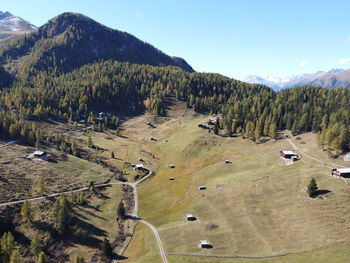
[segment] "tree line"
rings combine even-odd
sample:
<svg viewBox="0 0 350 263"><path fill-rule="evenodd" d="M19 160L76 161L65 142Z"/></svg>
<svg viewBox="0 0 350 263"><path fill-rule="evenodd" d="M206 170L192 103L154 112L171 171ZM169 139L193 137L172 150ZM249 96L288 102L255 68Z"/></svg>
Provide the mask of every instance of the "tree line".
<svg viewBox="0 0 350 263"><path fill-rule="evenodd" d="M123 111L135 112L146 108L155 114L166 115L167 97L172 96L179 100L187 102L187 106L199 112L222 114L221 129L229 135L237 134L257 141L264 136L275 138L277 130L289 129L294 134L312 131L319 134L319 142L326 149L348 151L349 145L350 103L350 91L346 89L328 89L306 86L275 92L266 86L245 83L216 74L196 73L189 73L175 67L158 67L117 62L109 60L84 66L67 74L63 74L57 77L53 74L40 72L31 78L18 78L11 88L0 90L0 97L1 106L0 115L0 134L12 137L18 137L28 132L32 132L28 139L32 144L36 137L36 131L25 127L25 119L45 120L49 117L64 118L68 120L78 120L82 118L90 118L91 112L106 111L118 112Z"/></svg>

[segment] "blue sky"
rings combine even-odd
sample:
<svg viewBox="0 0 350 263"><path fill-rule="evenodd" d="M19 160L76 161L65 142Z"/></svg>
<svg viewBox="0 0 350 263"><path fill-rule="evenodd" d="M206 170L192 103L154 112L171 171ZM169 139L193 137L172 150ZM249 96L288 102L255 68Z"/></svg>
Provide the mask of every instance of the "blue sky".
<svg viewBox="0 0 350 263"><path fill-rule="evenodd" d="M289 75L314 72L334 68L350 68L350 1L300 0L289 1L261 0L104 0L30 0L19 0L7 1L1 0L0 11L8 11L25 19L38 26L43 24L56 15L68 11L82 13L112 28L128 32L145 41L150 43L166 53L172 55L180 56L186 59L196 71L215 72L232 77L242 79L251 74Z"/></svg>

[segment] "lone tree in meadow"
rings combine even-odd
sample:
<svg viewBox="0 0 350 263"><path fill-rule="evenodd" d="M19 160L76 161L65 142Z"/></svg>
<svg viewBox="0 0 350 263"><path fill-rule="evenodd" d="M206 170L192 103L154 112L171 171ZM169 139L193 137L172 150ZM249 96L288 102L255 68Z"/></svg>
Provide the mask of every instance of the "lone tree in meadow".
<svg viewBox="0 0 350 263"><path fill-rule="evenodd" d="M308 190L307 191L309 196L313 198L315 197L317 192L318 188L316 181L314 178L312 178L308 186Z"/></svg>

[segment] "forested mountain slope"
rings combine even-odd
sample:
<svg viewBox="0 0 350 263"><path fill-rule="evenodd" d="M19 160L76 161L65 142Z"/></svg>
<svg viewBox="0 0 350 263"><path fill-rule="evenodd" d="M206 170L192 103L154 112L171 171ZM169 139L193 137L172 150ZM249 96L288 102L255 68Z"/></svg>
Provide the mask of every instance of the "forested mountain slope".
<svg viewBox="0 0 350 263"><path fill-rule="evenodd" d="M7 45L0 49L0 55L3 62L12 66L12 70L30 76L40 71L51 72L57 74L69 72L83 65L99 61L111 59L141 64L146 64L158 66L165 66L169 65L176 66L193 73L193 69L182 59L175 57L171 57L162 52L151 45L140 40L130 34L116 30L110 29L83 15L72 13L64 13L52 19L46 24L42 26L35 32L31 33L9 42Z"/></svg>
<svg viewBox="0 0 350 263"><path fill-rule="evenodd" d="M135 111L146 108L157 114L165 114L166 96L174 96L179 100L186 101L188 106L200 112L222 113L223 118L219 126L229 134L238 134L250 139L257 140L263 136L275 137L276 129L290 129L295 134L311 131L320 132L321 144L325 143L330 149L341 149L345 151L349 148L350 102L350 89L334 89L330 90L308 86L286 90L276 93L271 89L264 86L245 83L216 74L196 73L188 73L176 67L159 67L117 62L111 60L87 65L71 72L57 77L44 73L38 74L29 81L25 79L16 82L12 88L1 92L1 103L6 112L16 110L22 118L38 118L44 120L48 117L55 117L64 115L67 119L76 120L88 115L91 111L108 110L114 112L124 110ZM2 129L7 131L14 122L13 115L7 117L4 111ZM20 136L21 128L17 128L11 131L13 136Z"/></svg>

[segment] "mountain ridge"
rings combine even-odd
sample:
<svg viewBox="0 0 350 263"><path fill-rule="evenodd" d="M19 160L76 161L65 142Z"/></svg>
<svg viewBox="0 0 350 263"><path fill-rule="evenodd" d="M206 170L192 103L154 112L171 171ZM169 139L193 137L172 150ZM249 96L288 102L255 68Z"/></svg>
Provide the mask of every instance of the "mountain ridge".
<svg viewBox="0 0 350 263"><path fill-rule="evenodd" d="M244 79L243 81L254 84L262 84L270 87L277 91L283 89L291 88L299 86L312 85L325 88L350 88L350 70L347 70L335 68L328 71L319 71L314 73L308 74L304 74L282 77L277 77L271 76L267 74L263 74L259 76L255 75L251 75Z"/></svg>
<svg viewBox="0 0 350 263"><path fill-rule="evenodd" d="M19 35L27 33L37 29L37 27L25 20L20 17L14 15L7 11L4 12L0 11L0 42L3 42L17 35Z"/></svg>
<svg viewBox="0 0 350 263"><path fill-rule="evenodd" d="M177 66L188 72L194 72L193 68L182 58L172 57L159 50L153 46L143 41L128 33L109 28L86 16L81 14L66 12L51 19L36 31L8 42L0 51L0 55L4 63L5 59L13 61L18 61L14 67L16 71L26 70L32 73L39 71L55 71L59 73L69 72L83 65L103 60L113 59L122 62L127 62L141 64L147 64L155 66Z"/></svg>

